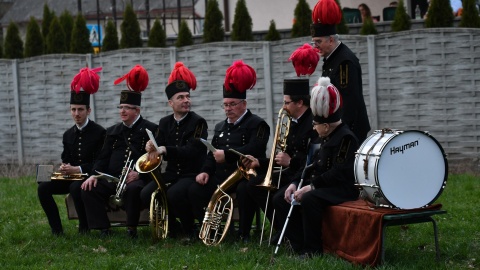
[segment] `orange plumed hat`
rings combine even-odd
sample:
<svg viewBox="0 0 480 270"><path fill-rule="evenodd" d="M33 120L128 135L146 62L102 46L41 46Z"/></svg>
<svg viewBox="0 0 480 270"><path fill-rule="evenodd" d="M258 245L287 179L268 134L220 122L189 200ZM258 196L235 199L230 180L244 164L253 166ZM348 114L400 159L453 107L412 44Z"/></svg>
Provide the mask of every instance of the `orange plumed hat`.
<svg viewBox="0 0 480 270"><path fill-rule="evenodd" d="M256 73L254 69L250 66L246 64L241 60L237 60L226 70L226 74L224 82L223 98L231 98L246 99L246 90L252 89L256 83Z"/></svg>
<svg viewBox="0 0 480 270"><path fill-rule="evenodd" d="M144 67L140 65L136 65L126 74L119 78L114 81L114 85L116 85L125 80L126 80L128 90L121 91L120 104L130 104L140 106L141 102L141 94L146 88L148 86L149 78L148 74Z"/></svg>
<svg viewBox="0 0 480 270"><path fill-rule="evenodd" d="M320 56L319 55L310 44L306 43L304 45L296 49L290 56L288 60L292 62L293 65L296 72L297 76L307 75L311 75L315 70L319 61Z"/></svg>
<svg viewBox="0 0 480 270"><path fill-rule="evenodd" d="M165 90L168 98L169 99L177 93L182 92L188 92L196 89L197 83L196 78L193 72L186 67L182 62L176 62L174 68L170 75L168 80L168 84Z"/></svg>
<svg viewBox="0 0 480 270"><path fill-rule="evenodd" d="M333 35L337 34L336 29L336 25L340 23L342 18L342 12L335 0L319 0L315 6L312 12L312 18L311 33L312 37L320 37Z"/></svg>
<svg viewBox="0 0 480 270"><path fill-rule="evenodd" d="M94 68L95 69L90 69L86 67L81 69L78 74L73 77L71 84L71 95L70 104L87 105L87 107L90 103L90 94L94 94L98 91L99 87L100 76L96 73L102 70L102 67Z"/></svg>

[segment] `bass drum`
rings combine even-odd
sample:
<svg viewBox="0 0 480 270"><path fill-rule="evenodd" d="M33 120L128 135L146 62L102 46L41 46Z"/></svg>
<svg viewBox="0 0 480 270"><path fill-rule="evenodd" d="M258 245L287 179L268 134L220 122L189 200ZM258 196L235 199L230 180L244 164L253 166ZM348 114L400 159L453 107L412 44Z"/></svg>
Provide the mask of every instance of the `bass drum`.
<svg viewBox="0 0 480 270"><path fill-rule="evenodd" d="M448 165L444 151L438 142L427 132L413 130L403 131L385 129L377 130L365 140L356 154L354 169L356 183L362 190L361 195L378 206L403 209L409 209L418 208L430 205L439 197L445 186L448 175Z"/></svg>

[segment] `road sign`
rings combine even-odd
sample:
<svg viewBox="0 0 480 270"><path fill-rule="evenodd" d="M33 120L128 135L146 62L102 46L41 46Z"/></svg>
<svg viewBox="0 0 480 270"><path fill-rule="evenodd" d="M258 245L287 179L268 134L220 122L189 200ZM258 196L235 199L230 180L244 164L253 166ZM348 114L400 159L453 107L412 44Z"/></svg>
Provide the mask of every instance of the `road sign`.
<svg viewBox="0 0 480 270"><path fill-rule="evenodd" d="M97 47L101 46L102 36L101 28L99 29L97 24L87 24L87 27L89 31L89 40L91 43L93 47Z"/></svg>

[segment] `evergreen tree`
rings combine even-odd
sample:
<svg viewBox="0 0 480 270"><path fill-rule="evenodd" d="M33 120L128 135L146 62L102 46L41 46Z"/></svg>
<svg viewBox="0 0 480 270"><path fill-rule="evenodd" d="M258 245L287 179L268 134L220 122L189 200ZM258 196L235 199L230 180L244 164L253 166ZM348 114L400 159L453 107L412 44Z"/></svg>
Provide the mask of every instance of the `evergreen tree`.
<svg viewBox="0 0 480 270"><path fill-rule="evenodd" d="M177 39L175 45L177 47L181 47L186 46L193 45L193 36L185 20L182 20L181 23Z"/></svg>
<svg viewBox="0 0 480 270"><path fill-rule="evenodd" d="M73 27L74 21L74 20L71 14L68 10L65 10L61 15L59 18L60 25L61 25L65 35L65 45L68 52L70 49L71 35Z"/></svg>
<svg viewBox="0 0 480 270"><path fill-rule="evenodd" d="M251 16L250 16L246 5L245 0L238 0L236 5L233 26L232 24L231 41L253 41L253 36L252 29L253 25Z"/></svg>
<svg viewBox="0 0 480 270"><path fill-rule="evenodd" d="M374 23L372 18L370 17L364 19L362 26L360 30L360 34L363 35L374 35L378 34L378 31L377 31Z"/></svg>
<svg viewBox="0 0 480 270"><path fill-rule="evenodd" d="M3 39L0 39L0 59L3 58Z"/></svg>
<svg viewBox="0 0 480 270"><path fill-rule="evenodd" d="M49 9L48 5L45 2L43 10L42 31L42 34L45 41L46 39L46 38L49 32L50 25L52 20L55 15L55 13Z"/></svg>
<svg viewBox="0 0 480 270"><path fill-rule="evenodd" d="M300 37L309 36L311 35L310 28L311 23L312 25L312 11L306 1L307 0L299 0L295 8L294 13L294 20L292 28L292 32L291 34L292 38Z"/></svg>
<svg viewBox="0 0 480 270"><path fill-rule="evenodd" d="M57 54L64 53L68 52L68 51L65 44L65 34L59 21L57 17L55 16L52 20L49 30L49 34L47 35L46 44L46 54Z"/></svg>
<svg viewBox="0 0 480 270"><path fill-rule="evenodd" d="M265 36L265 40L268 41L274 41L281 40L281 37L279 32L277 31L275 21L271 19L269 29L267 35Z"/></svg>
<svg viewBox="0 0 480 270"><path fill-rule="evenodd" d="M126 7L123 15L124 19L121 25L121 31L120 48L129 48L142 47L143 45L140 34L141 34L140 26L135 13L131 5L129 3Z"/></svg>
<svg viewBox="0 0 480 270"><path fill-rule="evenodd" d="M225 32L224 28L222 24L223 19L223 15L220 10L217 0L208 0L206 12L205 17L204 26L203 41L204 43L215 42L224 40Z"/></svg>
<svg viewBox="0 0 480 270"><path fill-rule="evenodd" d="M348 34L349 32L349 27L347 25L345 18L345 16L343 16L343 10L342 13L342 17L341 21L337 26L336 24L336 29L338 34ZM336 0L336 2L341 11L342 9L341 4L339 0Z"/></svg>
<svg viewBox="0 0 480 270"><path fill-rule="evenodd" d="M77 14L72 31L70 46L70 52L75 53L82 54L93 53L93 49L89 39L89 31L86 25L86 21L82 14Z"/></svg>
<svg viewBox="0 0 480 270"><path fill-rule="evenodd" d="M105 36L103 40L102 49L102 51L111 51L119 49L118 33L113 21L112 20L108 20L105 30Z"/></svg>
<svg viewBox="0 0 480 270"><path fill-rule="evenodd" d="M478 10L476 6L475 0L463 0L463 11L461 17L460 24L459 22L459 27L480 28L480 19Z"/></svg>
<svg viewBox="0 0 480 270"><path fill-rule="evenodd" d="M165 47L166 45L166 34L159 20L157 18L154 22L153 26L149 34L148 45L148 47Z"/></svg>
<svg viewBox="0 0 480 270"><path fill-rule="evenodd" d="M44 43L42 35L40 29L40 27L34 17L32 16L27 26L27 29L25 45L24 57L31 57L35 56L42 55L44 51Z"/></svg>
<svg viewBox="0 0 480 270"><path fill-rule="evenodd" d="M392 31L395 32L410 30L411 28L411 20L409 16L406 12L404 5L404 0L399 0L398 5L395 11L395 14L394 19L391 25Z"/></svg>
<svg viewBox="0 0 480 270"><path fill-rule="evenodd" d="M431 0L430 5L428 11L428 15L425 21L425 27L429 28L452 27L453 25L454 17L452 8L448 0Z"/></svg>
<svg viewBox="0 0 480 270"><path fill-rule="evenodd" d="M21 38L20 38L18 26L12 21L8 26L5 40L4 49L4 57L8 59L19 59L23 58L23 43Z"/></svg>

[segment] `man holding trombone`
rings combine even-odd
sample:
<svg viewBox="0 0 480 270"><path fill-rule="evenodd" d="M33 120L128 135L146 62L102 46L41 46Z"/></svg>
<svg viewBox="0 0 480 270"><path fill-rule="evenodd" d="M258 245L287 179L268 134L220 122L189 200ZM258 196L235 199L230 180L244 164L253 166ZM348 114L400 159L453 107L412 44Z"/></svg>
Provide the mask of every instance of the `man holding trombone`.
<svg viewBox="0 0 480 270"><path fill-rule="evenodd" d="M85 206L89 228L100 230L103 237L111 234L110 225L105 206L110 199L124 208L127 214L128 237L137 238L137 230L141 209L140 192L150 178L143 176L133 170L134 165L138 158L145 153L145 145L149 139L146 129L157 130L157 125L144 119L140 114L141 92L148 86L148 74L144 68L138 65L128 73L114 82L116 84L126 79L129 90L122 91L118 108L121 122L112 126L107 129L105 142L99 157L94 166L94 171L121 178L119 183L110 182L97 176L90 176L82 185L82 197ZM117 190L121 186L123 190Z"/></svg>

